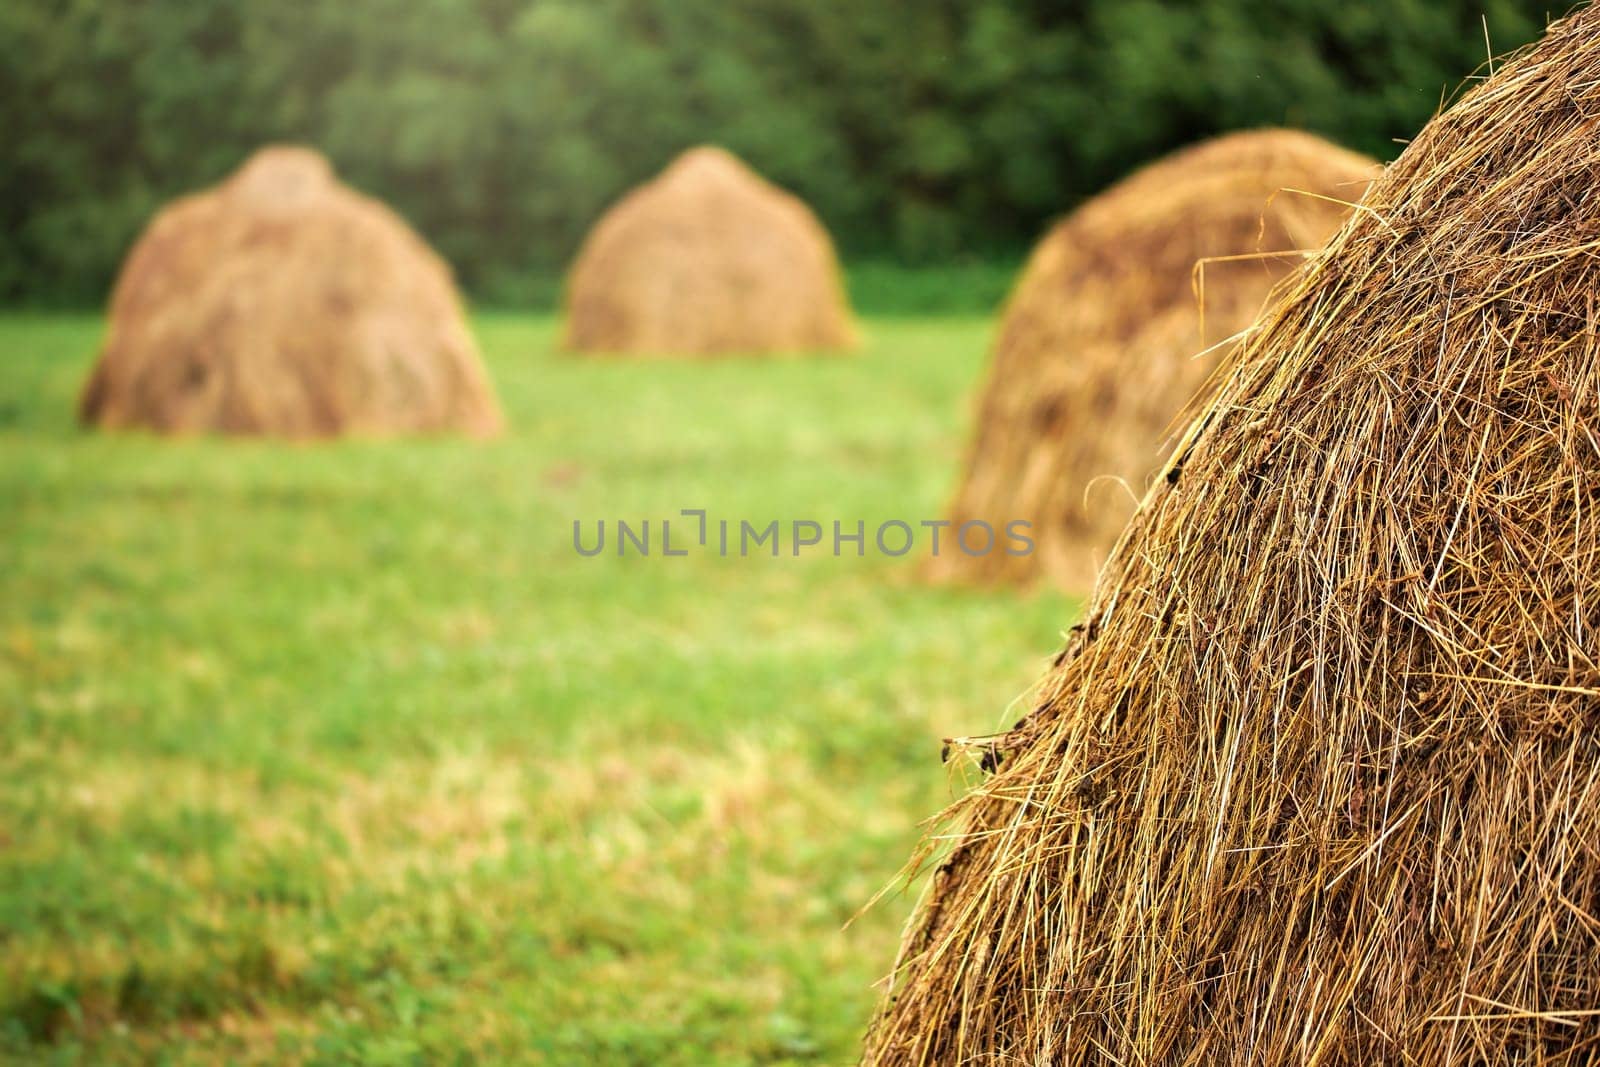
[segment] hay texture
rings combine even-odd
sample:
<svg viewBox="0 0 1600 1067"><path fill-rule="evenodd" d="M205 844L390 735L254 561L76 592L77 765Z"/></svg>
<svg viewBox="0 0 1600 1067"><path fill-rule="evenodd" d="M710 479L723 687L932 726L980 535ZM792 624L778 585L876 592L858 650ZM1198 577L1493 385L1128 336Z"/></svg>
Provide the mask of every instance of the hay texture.
<svg viewBox="0 0 1600 1067"><path fill-rule="evenodd" d="M142 428L169 433L265 434L299 438L421 432L495 433L500 424L499 410L465 322L448 268L394 212L338 183L326 159L302 147L268 147L215 188L180 199L155 217L128 257L112 295L108 340L79 401L82 420L106 428Z"/></svg>
<svg viewBox="0 0 1600 1067"><path fill-rule="evenodd" d="M1116 546L1088 610L1022 723L979 747L996 771L951 811L950 845L904 944L897 983L868 1039L867 1060L876 1064L1411 1065L1600 1064L1600 308L1600 8L1572 15L1429 124L1371 189L1360 210L1263 317Z"/></svg>
<svg viewBox="0 0 1600 1067"><path fill-rule="evenodd" d="M818 219L800 200L761 178L731 154L719 148L699 147L684 153L656 178L628 194L597 223L581 248L568 282L565 347L577 352L700 355L838 350L854 346L856 336L832 243Z"/></svg>
<svg viewBox="0 0 1600 1067"><path fill-rule="evenodd" d="M1142 170L1088 203L1055 227L1033 252L1004 313L977 416L976 434L949 514L956 525L982 520L998 530L1011 520L1029 520L1036 549L1028 555L943 553L930 564L934 579L1025 582L1044 576L1067 588L1086 590L1161 459L1178 414L1201 389L1232 337L1254 321L1270 289L1332 235L1378 170L1376 163L1303 132L1262 130L1227 135L1174 154Z"/></svg>

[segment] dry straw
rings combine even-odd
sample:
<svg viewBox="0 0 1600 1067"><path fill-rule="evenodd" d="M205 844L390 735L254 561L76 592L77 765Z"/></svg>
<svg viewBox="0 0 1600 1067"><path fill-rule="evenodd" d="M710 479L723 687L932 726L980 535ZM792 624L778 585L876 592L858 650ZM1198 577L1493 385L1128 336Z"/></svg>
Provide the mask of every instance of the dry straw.
<svg viewBox="0 0 1600 1067"><path fill-rule="evenodd" d="M1374 162L1305 133L1262 129L1224 136L1172 155L1142 170L1085 205L1051 230L1033 253L1005 311L977 415L977 430L950 514L956 524L982 519L997 528L1016 518L1031 521L1037 550L1029 555L941 556L932 569L934 578L1024 582L1043 576L1069 588L1086 590L1161 460L1177 415L1204 385L1231 338L1254 321L1271 287L1332 235L1378 170Z"/></svg>
<svg viewBox="0 0 1600 1067"><path fill-rule="evenodd" d="M136 427L171 433L206 432L314 437L353 433L459 432L483 436L499 429L500 414L459 306L448 268L392 210L339 184L325 158L305 148L273 147L258 151L239 171L215 188L180 199L157 215L130 253L112 296L108 340L79 404L82 420L108 428Z"/></svg>
<svg viewBox="0 0 1600 1067"><path fill-rule="evenodd" d="M895 986L868 1038L867 1060L881 1064L1420 1065L1600 1063L1600 235L1600 7L1568 17L1427 126L1370 192L1361 209L1259 323L1114 551L1087 613L1042 688L1037 709L986 751L1000 769L949 813L951 842L904 944Z"/></svg>
<svg viewBox="0 0 1600 1067"><path fill-rule="evenodd" d="M854 346L855 332L830 237L812 212L797 198L767 182L722 148L702 147L685 152L658 177L628 194L597 223L582 247L568 282L565 347L581 352L706 355L834 350Z"/></svg>

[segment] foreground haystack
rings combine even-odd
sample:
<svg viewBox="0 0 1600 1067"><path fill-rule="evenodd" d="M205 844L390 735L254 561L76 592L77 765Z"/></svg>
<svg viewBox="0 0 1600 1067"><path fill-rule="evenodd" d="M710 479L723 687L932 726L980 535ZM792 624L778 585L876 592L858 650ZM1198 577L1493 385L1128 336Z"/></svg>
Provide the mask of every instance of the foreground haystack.
<svg viewBox="0 0 1600 1067"><path fill-rule="evenodd" d="M1409 1065L1600 1064L1600 387L1600 8L1555 23L1545 39L1429 125L1369 193L1362 210L1265 317L1114 551L1089 611L1044 686L1039 708L992 748L1000 769L956 809L956 840L905 943L898 984L869 1038L868 1060L882 1064Z"/></svg>
<svg viewBox="0 0 1600 1067"><path fill-rule="evenodd" d="M108 428L141 427L163 432L210 432L317 437L349 433L460 432L482 436L499 428L499 412L463 317L447 266L391 210L339 184L325 159L306 148L275 147L262 150L218 187L181 199L158 215L130 253L114 290L107 344L80 401L82 420Z"/></svg>
<svg viewBox="0 0 1600 1067"><path fill-rule="evenodd" d="M1026 581L1044 575L1069 588L1086 589L1160 461L1177 413L1200 391L1230 338L1252 323L1270 289L1335 231L1378 170L1374 162L1307 134L1281 129L1231 134L1175 154L1126 179L1055 226L1034 252L1005 311L978 416L977 430L950 516L956 524L980 520L998 529L1014 519L1032 522L1036 551L1026 556L942 554L932 568L935 577L983 581Z"/></svg>
<svg viewBox="0 0 1600 1067"><path fill-rule="evenodd" d="M841 349L854 345L854 330L831 240L819 221L801 201L762 179L727 151L703 146L684 153L658 177L629 194L603 217L586 240L569 278L566 347L577 351L661 354L710 354Z"/></svg>

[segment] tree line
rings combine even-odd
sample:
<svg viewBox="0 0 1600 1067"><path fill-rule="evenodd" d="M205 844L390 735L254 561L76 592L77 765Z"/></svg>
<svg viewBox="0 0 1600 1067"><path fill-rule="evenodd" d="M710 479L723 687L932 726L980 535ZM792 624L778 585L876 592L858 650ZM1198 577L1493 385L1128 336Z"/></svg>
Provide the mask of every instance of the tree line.
<svg viewBox="0 0 1600 1067"><path fill-rule="evenodd" d="M1529 42L1558 11L1515 0L1395 0L1366 6L1297 0L337 0L18 0L0 7L0 213L0 302L98 303L123 254L151 213L172 196L218 179L263 141L309 142L329 154L347 181L394 204L449 259L470 291L492 300L517 301L560 272L588 226L612 199L693 143L721 143L814 205L849 259L946 266L1020 254L1051 219L1147 159L1213 132L1266 124L1298 125L1384 159L1494 52Z"/></svg>

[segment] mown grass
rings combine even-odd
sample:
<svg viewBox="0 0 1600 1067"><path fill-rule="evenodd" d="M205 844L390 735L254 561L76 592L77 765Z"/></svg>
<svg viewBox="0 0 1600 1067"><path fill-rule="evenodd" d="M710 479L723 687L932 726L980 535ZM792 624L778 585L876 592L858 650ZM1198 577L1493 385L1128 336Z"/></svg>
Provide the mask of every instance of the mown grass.
<svg viewBox="0 0 1600 1067"><path fill-rule="evenodd" d="M571 546L572 519L668 517L684 506L749 520L934 518L949 486L990 327L982 318L874 320L860 359L701 364L582 362L554 355L550 318L482 316L476 325L513 428L503 440L303 444L89 435L72 426L71 403L101 330L92 316L0 318L0 1054L25 1061L723 1063L850 1061L909 902L891 898L845 930L845 921L897 871L926 817L953 789L938 761L940 736L1003 726L1076 609L1065 597L921 588L906 562L880 557L578 559Z"/></svg>
<svg viewBox="0 0 1600 1067"><path fill-rule="evenodd" d="M851 302L856 309L868 315L897 317L932 315L986 315L1002 304L1017 276L1023 260L1023 249L940 263L920 263L914 266L884 258L847 260L843 266ZM481 280L476 293L483 306L554 312L560 305L565 279L560 271L532 270L493 276Z"/></svg>

